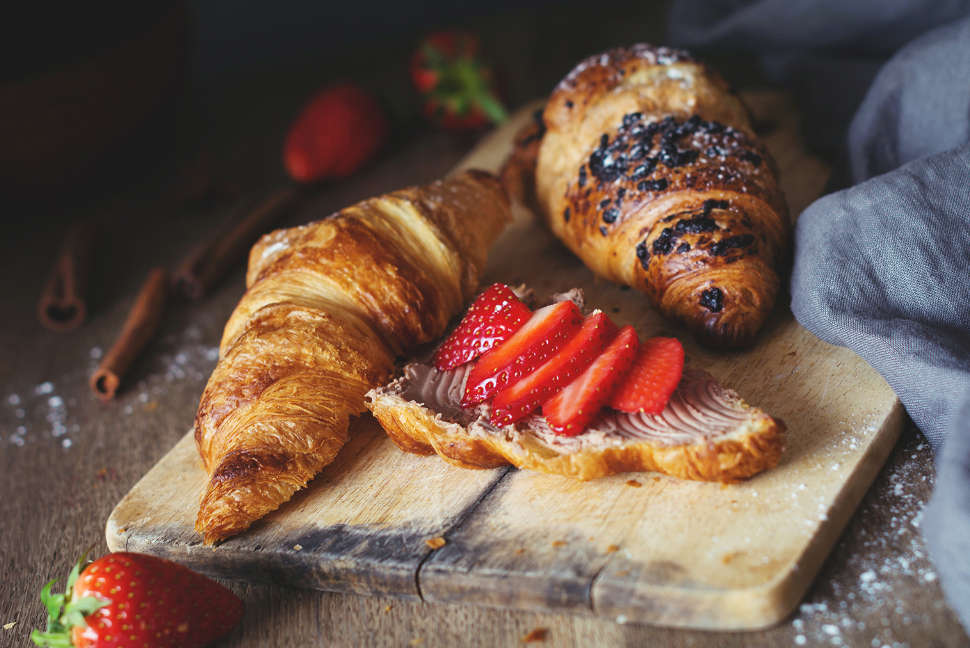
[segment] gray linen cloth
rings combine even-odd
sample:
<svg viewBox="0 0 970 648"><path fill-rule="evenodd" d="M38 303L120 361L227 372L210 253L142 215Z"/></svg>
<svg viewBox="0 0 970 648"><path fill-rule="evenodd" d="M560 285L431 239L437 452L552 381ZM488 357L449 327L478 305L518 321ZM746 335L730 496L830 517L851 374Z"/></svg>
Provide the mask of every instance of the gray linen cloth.
<svg viewBox="0 0 970 648"><path fill-rule="evenodd" d="M791 288L793 313L801 324L825 341L851 348L884 376L937 453L938 480L922 528L948 602L970 629L970 2L898 0L775 0L720 2L677 0L670 15L671 44L703 50L713 48L759 55L766 76L791 85L807 115L808 136L830 152L841 151L842 159L834 185L847 187L819 199L798 216Z"/></svg>

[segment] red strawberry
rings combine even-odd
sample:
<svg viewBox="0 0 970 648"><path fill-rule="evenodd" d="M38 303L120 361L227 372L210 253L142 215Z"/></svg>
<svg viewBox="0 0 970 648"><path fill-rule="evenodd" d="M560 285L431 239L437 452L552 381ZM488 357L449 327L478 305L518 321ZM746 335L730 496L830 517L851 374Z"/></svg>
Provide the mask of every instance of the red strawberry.
<svg viewBox="0 0 970 648"><path fill-rule="evenodd" d="M346 82L325 88L315 95L303 109L290 128L284 146L284 164L290 176L298 182L310 182L328 178L339 178L349 176L371 158L384 141L388 130L388 123L376 99L358 86Z"/></svg>
<svg viewBox="0 0 970 648"><path fill-rule="evenodd" d="M507 425L524 418L585 370L617 332L617 328L606 314L598 311L586 317L579 331L564 345L560 351L536 370L498 393L492 403L491 424L499 426Z"/></svg>
<svg viewBox="0 0 970 648"><path fill-rule="evenodd" d="M582 432L593 418L608 401L618 382L625 377L637 353L639 343L635 330L630 326L624 326L609 345L600 353L586 370L557 394L542 405L542 412L555 432L565 436L575 436Z"/></svg>
<svg viewBox="0 0 970 648"><path fill-rule="evenodd" d="M452 369L471 361L505 341L529 319L532 313L529 308L522 303L507 285L496 283L485 290L472 304L458 326L437 350L433 360L435 366L442 371Z"/></svg>
<svg viewBox="0 0 970 648"><path fill-rule="evenodd" d="M575 303L567 300L537 310L526 323L505 342L482 356L470 372L467 380L465 393L461 403L464 408L492 399L504 387L533 371L559 350L565 343L581 327L582 315Z"/></svg>
<svg viewBox="0 0 970 648"><path fill-rule="evenodd" d="M625 412L643 412L649 414L656 414L662 411L680 381L683 371L685 356L683 346L677 338L654 337L647 340L641 345L639 352L624 383L617 388L610 400L610 407Z"/></svg>
<svg viewBox="0 0 970 648"><path fill-rule="evenodd" d="M121 552L106 555L81 569L84 558L72 569L65 594L50 594L51 580L40 593L49 614L47 632L33 631L31 638L38 646L90 648L145 646L183 648L200 648L226 635L241 618L243 609L242 601L233 593L219 584L174 562L143 554Z"/></svg>
<svg viewBox="0 0 970 648"><path fill-rule="evenodd" d="M480 128L491 123L501 123L507 119L507 114L497 95L491 68L479 57L479 41L475 35L467 32L451 30L431 34L425 38L412 56L410 66L412 81L424 100L423 111L430 120L449 130L470 130Z"/></svg>

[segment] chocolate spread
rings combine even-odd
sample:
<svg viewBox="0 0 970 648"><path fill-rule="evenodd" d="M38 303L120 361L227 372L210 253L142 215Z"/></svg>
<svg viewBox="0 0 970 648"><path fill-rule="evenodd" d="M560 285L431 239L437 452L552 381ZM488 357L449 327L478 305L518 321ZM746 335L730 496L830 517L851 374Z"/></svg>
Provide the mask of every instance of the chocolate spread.
<svg viewBox="0 0 970 648"><path fill-rule="evenodd" d="M737 394L719 385L709 373L685 367L683 378L662 413L656 415L623 413L606 408L584 433L574 437L565 437L554 434L545 419L538 412L515 424L500 428L489 424L489 406L485 404L467 409L459 406L471 364L448 371L440 371L427 364L411 363L404 368L403 376L386 388L390 393L399 395L406 400L416 402L438 413L443 422L462 426L473 436L504 434L511 438L530 431L544 443L562 452L573 452L605 444L620 444L633 440L644 440L659 446L678 446L713 439L732 432L751 417L751 413L743 406Z"/></svg>

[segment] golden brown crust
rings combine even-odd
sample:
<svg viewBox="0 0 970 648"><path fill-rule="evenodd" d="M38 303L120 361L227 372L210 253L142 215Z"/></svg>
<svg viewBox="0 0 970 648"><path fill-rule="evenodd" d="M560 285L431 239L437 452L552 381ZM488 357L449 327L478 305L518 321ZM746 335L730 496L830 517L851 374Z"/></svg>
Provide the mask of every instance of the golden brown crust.
<svg viewBox="0 0 970 648"><path fill-rule="evenodd" d="M512 148L499 172L499 177L509 197L536 213L539 209L535 188L535 171L540 143L545 132L541 107L533 115L533 119L522 127L515 135Z"/></svg>
<svg viewBox="0 0 970 648"><path fill-rule="evenodd" d="M598 275L641 289L665 315L683 321L705 341L731 346L749 343L772 308L779 283L777 267L788 244L790 226L773 159L754 134L744 106L718 75L691 59L685 52L641 45L611 51L580 63L554 91L544 111L545 134L540 145L535 173L536 191L541 211L552 231Z"/></svg>
<svg viewBox="0 0 970 648"><path fill-rule="evenodd" d="M476 288L488 247L509 220L508 199L496 177L472 170L449 179L363 201L315 224L269 233L251 250L246 292L226 324L217 365L202 396L195 424L195 438L210 479L201 501L196 526L208 544L236 533L285 501L334 458L347 439L349 418L364 411L364 393L388 377L395 353L437 337Z"/></svg>
<svg viewBox="0 0 970 648"><path fill-rule="evenodd" d="M464 468L492 468L509 464L523 468L585 480L626 472L654 471L685 479L728 482L747 478L778 464L783 448L784 423L744 404L750 412L748 420L729 434L711 440L682 445L664 446L641 440L629 440L621 444L600 444L574 451L561 451L551 448L528 431L515 435L502 434L474 435L460 425L446 421L439 414L417 402L408 400L387 388L369 391L367 406L389 435L402 450L419 454L435 452L448 462Z"/></svg>

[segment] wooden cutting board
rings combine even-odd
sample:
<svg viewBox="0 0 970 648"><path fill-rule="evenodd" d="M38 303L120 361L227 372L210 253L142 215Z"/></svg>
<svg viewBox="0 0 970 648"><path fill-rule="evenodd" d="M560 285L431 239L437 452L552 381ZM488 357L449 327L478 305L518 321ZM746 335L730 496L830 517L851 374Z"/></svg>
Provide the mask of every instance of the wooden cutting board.
<svg viewBox="0 0 970 648"><path fill-rule="evenodd" d="M778 622L796 606L888 454L899 433L903 410L887 383L853 352L824 344L793 321L785 295L757 345L749 351L722 353L701 349L682 333L689 357L749 400L788 423L787 446L779 467L746 482L732 485L684 481L649 473L620 475L587 483L507 468L479 471L456 468L437 458L404 454L391 443L368 414L354 422L352 439L335 462L291 501L241 535L214 548L204 547L192 527L206 476L189 433L118 504L105 526L108 546L169 557L205 573L235 579L278 582L302 587L516 608L591 613L624 621L713 629L754 629ZM493 250L485 281L527 282L540 296L578 286L586 289L587 303L605 310L619 324L631 323L644 335L681 332L657 316L638 293L598 280L522 209ZM821 193L828 169L806 153L797 136L797 117L783 96L767 93L746 95L782 172L782 183L794 215ZM532 105L484 141L458 166L498 169L519 126L531 118ZM443 537L445 544L435 549L425 541Z"/></svg>

